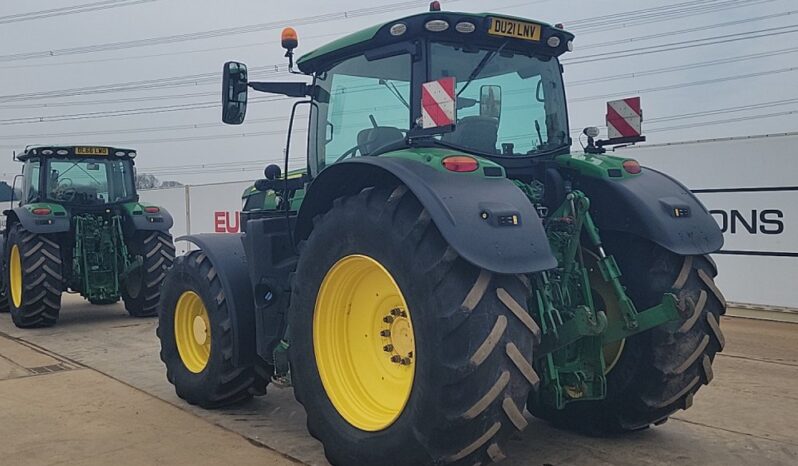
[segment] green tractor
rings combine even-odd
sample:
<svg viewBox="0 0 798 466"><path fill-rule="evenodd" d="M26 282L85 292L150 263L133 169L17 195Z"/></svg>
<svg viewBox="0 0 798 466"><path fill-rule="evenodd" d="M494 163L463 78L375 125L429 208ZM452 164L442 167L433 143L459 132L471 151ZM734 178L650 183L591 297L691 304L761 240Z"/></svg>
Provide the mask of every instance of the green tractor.
<svg viewBox="0 0 798 466"><path fill-rule="evenodd" d="M91 303L99 305L116 303L121 297L130 316L156 316L162 280L174 259L175 250L169 230L173 224L172 216L163 208L140 202L135 187L134 159L137 152L127 149L90 146L30 146L17 159L23 163L22 196L18 205L4 212L6 225L2 238L3 264L1 310L10 311L14 324L21 328L55 325L59 315L62 291L78 292Z"/></svg>
<svg viewBox="0 0 798 466"><path fill-rule="evenodd" d="M264 393L268 383L290 386L306 410L309 434L320 440L332 465L372 465L485 464L503 459L508 438L528 425L524 410L557 425L595 434L637 431L663 422L677 410L689 408L696 392L713 378L712 361L725 342L718 323L726 304L714 281L716 266L708 255L723 246L722 233L704 206L679 182L632 159L605 155L601 147L620 141L592 141L586 153L573 153L559 56L572 49L573 35L560 27L502 15L432 11L402 18L343 37L297 59L298 69L312 82L248 82L246 65L230 61L224 65L223 122L237 125L244 121L248 89L297 98L289 122L288 149L297 107L309 110L306 169L288 174L288 151L283 169L273 164L245 195L241 235L195 235L184 238L196 246L167 272L160 304L159 336L168 378L182 399L206 408L222 407ZM290 27L282 37L290 61L298 40Z"/></svg>

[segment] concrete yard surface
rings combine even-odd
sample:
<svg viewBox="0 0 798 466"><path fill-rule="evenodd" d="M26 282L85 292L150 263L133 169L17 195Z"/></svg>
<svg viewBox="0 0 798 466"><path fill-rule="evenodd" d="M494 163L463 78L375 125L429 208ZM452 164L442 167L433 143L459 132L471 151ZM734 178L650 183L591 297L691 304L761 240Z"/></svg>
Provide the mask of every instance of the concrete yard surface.
<svg viewBox="0 0 798 466"><path fill-rule="evenodd" d="M174 464L210 465L221 464L252 465L288 465L296 463L279 454L253 444L240 435L226 430L137 389L88 368L4 336L0 336L0 439L0 464L16 466L70 464L93 465L129 465Z"/></svg>
<svg viewBox="0 0 798 466"><path fill-rule="evenodd" d="M121 304L94 307L75 297L65 295L59 324L48 329L22 330L14 327L8 315L0 315L0 332L12 338L0 338L0 430L0 459L13 458L8 464L55 464L107 464L131 457L130 464L287 464L292 460L309 464L326 464L321 445L305 431L305 413L290 391L270 388L268 395L230 408L207 411L189 405L175 396L173 387L167 382L155 332L158 319L136 319L128 317ZM727 343L724 351L715 359L713 382L698 393L692 409L678 412L661 427L620 437L592 438L557 429L529 416L529 427L508 445L506 465L706 465L752 464L763 465L798 465L798 398L794 384L798 377L798 324L728 317L721 320ZM53 358L19 363L15 345L36 349L37 354L25 356ZM30 368L65 365L40 375L32 375Z"/></svg>

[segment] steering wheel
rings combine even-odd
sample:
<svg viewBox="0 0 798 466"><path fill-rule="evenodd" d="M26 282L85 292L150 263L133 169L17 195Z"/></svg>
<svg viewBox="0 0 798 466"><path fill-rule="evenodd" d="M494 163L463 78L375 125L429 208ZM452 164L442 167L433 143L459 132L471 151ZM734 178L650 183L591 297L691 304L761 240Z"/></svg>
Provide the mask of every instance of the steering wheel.
<svg viewBox="0 0 798 466"><path fill-rule="evenodd" d="M359 147L357 145L349 149L336 159L334 163L340 162L341 161L349 157L354 156L354 154L358 151Z"/></svg>
<svg viewBox="0 0 798 466"><path fill-rule="evenodd" d="M70 186L63 187L59 187L54 193L57 199L61 201L70 202L74 201L77 193L76 189Z"/></svg>

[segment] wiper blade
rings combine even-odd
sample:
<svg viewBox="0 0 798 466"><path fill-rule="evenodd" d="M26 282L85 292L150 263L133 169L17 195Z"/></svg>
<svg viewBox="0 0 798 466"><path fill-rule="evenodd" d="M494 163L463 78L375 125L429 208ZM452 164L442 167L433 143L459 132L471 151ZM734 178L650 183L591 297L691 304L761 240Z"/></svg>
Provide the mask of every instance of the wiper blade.
<svg viewBox="0 0 798 466"><path fill-rule="evenodd" d="M469 76L465 84L457 94L457 97L459 97L484 68L493 58L500 53L507 44L506 40L498 49L488 52L472 71Z"/></svg>

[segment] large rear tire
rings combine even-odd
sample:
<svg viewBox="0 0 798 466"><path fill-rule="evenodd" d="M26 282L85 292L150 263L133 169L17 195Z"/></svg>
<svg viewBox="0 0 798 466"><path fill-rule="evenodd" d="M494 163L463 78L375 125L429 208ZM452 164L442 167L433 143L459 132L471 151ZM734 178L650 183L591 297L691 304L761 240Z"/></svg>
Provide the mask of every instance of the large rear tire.
<svg viewBox="0 0 798 466"><path fill-rule="evenodd" d="M316 220L311 236L301 246L289 317L291 370L297 400L305 407L309 432L322 442L328 460L335 465L421 465L446 463L463 464L485 464L502 459L505 441L527 425L522 412L529 390L539 382L531 363L533 346L540 332L526 308L528 290L522 276L492 274L467 263L445 242L426 211L404 185L391 190L367 188L357 195L336 200L331 210Z"/></svg>
<svg viewBox="0 0 798 466"><path fill-rule="evenodd" d="M14 324L20 328L46 327L54 325L58 319L63 288L62 265L60 246L53 238L30 232L18 224L14 224L9 232L5 263L5 280L7 284L7 301Z"/></svg>
<svg viewBox="0 0 798 466"><path fill-rule="evenodd" d="M235 344L228 301L215 269L205 253L201 251L193 251L188 254L177 258L164 280L159 309L159 325L157 331L161 344L160 356L167 369L167 378L175 387L177 395L190 403L206 408L215 408L246 400L255 395L264 395L272 372L271 366L264 362L242 367L233 365L233 348Z"/></svg>
<svg viewBox="0 0 798 466"><path fill-rule="evenodd" d="M141 256L143 261L142 266L133 271L124 282L122 288L122 296L126 309L131 316L138 317L147 317L157 315L162 283L167 271L172 265L175 255L175 248L170 233L161 231L141 231L136 233L128 244L129 253L134 256Z"/></svg>
<svg viewBox="0 0 798 466"><path fill-rule="evenodd" d="M717 352L722 351L725 340L719 326L720 316L725 313L726 302L713 280L716 274L715 265L708 256L679 256L647 241L626 237L610 236L604 239L608 250L615 256L623 274L621 279L637 308L641 310L658 304L663 293L669 292L677 295L684 319L657 327L625 340L618 356L607 376L607 398L600 401L571 403L562 411L549 408L535 407L531 398L529 408L534 415L548 420L557 425L595 435L618 433L638 430L663 423L677 410L690 408L696 391L713 379L712 363ZM607 295L598 301L609 301ZM602 286L594 286L594 293Z"/></svg>

